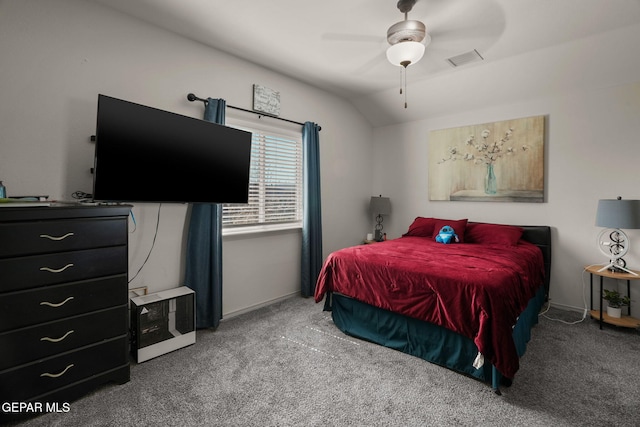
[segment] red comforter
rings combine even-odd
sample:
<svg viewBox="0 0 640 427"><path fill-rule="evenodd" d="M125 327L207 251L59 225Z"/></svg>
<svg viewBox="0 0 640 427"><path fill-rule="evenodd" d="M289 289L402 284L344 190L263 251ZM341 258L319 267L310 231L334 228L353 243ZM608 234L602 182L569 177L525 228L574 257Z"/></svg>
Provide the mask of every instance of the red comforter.
<svg viewBox="0 0 640 427"><path fill-rule="evenodd" d="M513 378L520 364L512 336L512 327L544 280L544 264L541 252L535 245L522 240L515 246L468 244L442 244L423 237L403 237L394 240L368 245L362 245L343 249L330 254L323 265L315 290L315 301L319 303L327 292L337 292L374 306L437 324L472 339L482 354L506 377Z"/></svg>

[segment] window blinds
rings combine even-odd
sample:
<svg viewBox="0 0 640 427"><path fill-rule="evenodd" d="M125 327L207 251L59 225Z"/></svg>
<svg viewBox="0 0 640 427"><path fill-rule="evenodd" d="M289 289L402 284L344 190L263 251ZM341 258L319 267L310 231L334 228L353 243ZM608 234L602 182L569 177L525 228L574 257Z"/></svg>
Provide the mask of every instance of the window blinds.
<svg viewBox="0 0 640 427"><path fill-rule="evenodd" d="M301 133L278 132L270 128L259 129L255 126L236 126L228 125L252 132L252 145L248 204L223 204L223 228L263 225L280 225L289 223L293 226L302 225L302 148Z"/></svg>

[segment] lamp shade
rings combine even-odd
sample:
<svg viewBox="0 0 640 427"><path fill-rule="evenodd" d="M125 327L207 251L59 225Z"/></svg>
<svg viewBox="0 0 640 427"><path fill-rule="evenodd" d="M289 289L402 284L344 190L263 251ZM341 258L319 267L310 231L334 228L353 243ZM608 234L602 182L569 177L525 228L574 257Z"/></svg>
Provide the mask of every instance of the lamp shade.
<svg viewBox="0 0 640 427"><path fill-rule="evenodd" d="M414 41L401 41L389 47L386 52L387 58L391 64L404 67L417 62L421 59L425 51L425 45L422 43Z"/></svg>
<svg viewBox="0 0 640 427"><path fill-rule="evenodd" d="M640 200L623 200L619 198L618 200L610 199L599 199L596 217L596 226L608 228L627 229L640 229Z"/></svg>
<svg viewBox="0 0 640 427"><path fill-rule="evenodd" d="M389 215L391 212L391 208L390 199L387 197L378 196L380 197L372 196L370 203L370 209L371 213L378 215Z"/></svg>

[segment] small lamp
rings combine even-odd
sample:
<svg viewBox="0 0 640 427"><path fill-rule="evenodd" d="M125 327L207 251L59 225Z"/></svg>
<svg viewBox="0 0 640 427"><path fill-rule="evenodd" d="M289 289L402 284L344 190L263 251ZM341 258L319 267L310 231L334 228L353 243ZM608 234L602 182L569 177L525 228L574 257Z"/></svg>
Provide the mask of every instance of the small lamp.
<svg viewBox="0 0 640 427"><path fill-rule="evenodd" d="M376 218L375 235L374 239L377 241L382 241L382 232L383 228L382 224L383 220L383 215L389 215L391 212L391 208L390 199L387 197L382 197L381 195L378 197L372 196L370 202L370 212L376 214Z"/></svg>
<svg viewBox="0 0 640 427"><path fill-rule="evenodd" d="M615 272L626 272L637 276L638 274L626 268L626 263L622 257L629 251L630 243L628 236L621 229L640 229L640 200L623 200L620 196L615 200L607 199L599 200L596 218L596 226L605 227L598 236L598 246L601 252L610 259L610 263L599 270L600 272L608 269Z"/></svg>

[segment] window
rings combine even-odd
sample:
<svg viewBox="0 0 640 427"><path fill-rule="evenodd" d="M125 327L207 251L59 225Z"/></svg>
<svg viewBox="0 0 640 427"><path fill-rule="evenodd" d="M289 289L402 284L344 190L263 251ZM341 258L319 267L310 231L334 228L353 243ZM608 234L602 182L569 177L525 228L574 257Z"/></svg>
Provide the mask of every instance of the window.
<svg viewBox="0 0 640 427"><path fill-rule="evenodd" d="M302 135L300 129L294 130L252 122L227 119L227 125L252 132L252 147L248 204L223 204L223 234L230 234L289 228L298 228L302 226Z"/></svg>

